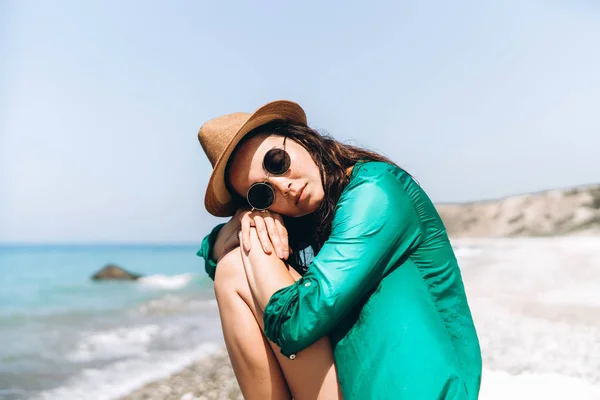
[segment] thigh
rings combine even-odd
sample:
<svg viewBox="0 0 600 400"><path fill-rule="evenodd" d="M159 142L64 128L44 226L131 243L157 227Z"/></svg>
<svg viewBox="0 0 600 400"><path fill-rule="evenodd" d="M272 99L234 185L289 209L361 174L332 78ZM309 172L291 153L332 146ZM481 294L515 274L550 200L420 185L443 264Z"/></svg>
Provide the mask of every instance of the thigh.
<svg viewBox="0 0 600 400"><path fill-rule="evenodd" d="M248 293L248 285L241 261L241 255L238 249L237 256L235 252L229 253L219 263L216 271L215 282L215 290L224 340L235 375L245 399L291 399L290 391L278 361L272 349L256 319L255 314L241 294Z"/></svg>
<svg viewBox="0 0 600 400"><path fill-rule="evenodd" d="M301 400L342 399L342 395L337 376L337 370L329 337L325 336L312 345L296 354L296 358L292 360L280 352L280 348L273 342L265 337L272 349L278 361L294 400ZM252 308L263 332L264 332L263 312L254 299L248 285L246 293L250 295L248 301L253 303ZM295 281L301 278L300 274L287 264L289 273Z"/></svg>

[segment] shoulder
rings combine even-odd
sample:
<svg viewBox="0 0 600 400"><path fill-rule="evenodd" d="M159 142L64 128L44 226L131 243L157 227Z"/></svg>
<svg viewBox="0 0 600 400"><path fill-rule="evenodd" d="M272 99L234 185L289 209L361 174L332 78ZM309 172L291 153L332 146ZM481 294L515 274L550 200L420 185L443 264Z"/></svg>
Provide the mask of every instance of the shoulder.
<svg viewBox="0 0 600 400"><path fill-rule="evenodd" d="M342 193L337 204L332 228L336 231L354 230L354 228L360 228L369 232L374 231L399 230L399 227L413 221L418 225L418 220L414 203L419 187L409 174L401 168L393 164L382 162L370 162L357 163L347 186Z"/></svg>
<svg viewBox="0 0 600 400"><path fill-rule="evenodd" d="M342 193L337 204L338 211L342 210L356 214L360 210L364 210L371 214L383 212L389 212L391 206L402 203L409 204L411 195L417 185L409 174L401 168L393 164L376 161L358 162L353 169L350 181Z"/></svg>
<svg viewBox="0 0 600 400"><path fill-rule="evenodd" d="M398 166L386 162L374 161L369 161L365 162L360 162L356 163L352 172L351 178L349 183L342 194L342 197L351 193L357 194L356 188L370 188L377 192L381 191L385 192L391 190L393 191L398 190L405 186L413 180L410 174Z"/></svg>

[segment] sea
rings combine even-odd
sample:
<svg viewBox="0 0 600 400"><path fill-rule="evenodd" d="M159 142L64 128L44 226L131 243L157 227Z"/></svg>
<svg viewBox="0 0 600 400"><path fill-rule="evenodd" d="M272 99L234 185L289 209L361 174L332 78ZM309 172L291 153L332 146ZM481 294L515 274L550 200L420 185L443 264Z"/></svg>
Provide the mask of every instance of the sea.
<svg viewBox="0 0 600 400"><path fill-rule="evenodd" d="M15 245L0 247L0 399L113 399L124 395L145 383L167 375L221 347L223 342L213 284L204 271L204 261L195 255L198 245ZM114 263L132 272L144 274L138 281L92 281L90 277L108 263Z"/></svg>

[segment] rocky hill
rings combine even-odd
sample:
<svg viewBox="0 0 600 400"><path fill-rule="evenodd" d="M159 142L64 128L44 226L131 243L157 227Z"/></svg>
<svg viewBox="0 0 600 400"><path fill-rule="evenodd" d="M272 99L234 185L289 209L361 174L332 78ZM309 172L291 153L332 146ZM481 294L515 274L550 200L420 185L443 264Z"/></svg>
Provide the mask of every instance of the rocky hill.
<svg viewBox="0 0 600 400"><path fill-rule="evenodd" d="M600 234L600 184L597 184L562 190L554 190L509 197L503 199L457 204L437 204L436 206L446 226L450 236L461 237L495 237L518 236L543 236L573 234Z"/></svg>

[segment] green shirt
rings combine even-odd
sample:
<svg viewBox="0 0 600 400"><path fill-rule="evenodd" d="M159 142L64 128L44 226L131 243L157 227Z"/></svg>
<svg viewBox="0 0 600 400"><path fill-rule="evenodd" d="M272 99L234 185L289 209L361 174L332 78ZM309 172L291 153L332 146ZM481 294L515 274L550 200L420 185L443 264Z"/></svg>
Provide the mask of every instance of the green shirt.
<svg viewBox="0 0 600 400"><path fill-rule="evenodd" d="M280 347L282 354L289 356L305 349L325 335L330 335L344 399L478 399L482 365L479 343L467 301L459 268L444 226L434 206L424 191L405 171L391 164L380 162L356 163L349 183L342 193L336 206L331 235L311 263L306 273L296 282L275 292L264 310L265 335ZM220 224L204 240L198 254L206 259L206 271L213 280L216 265L208 256L219 229Z"/></svg>

